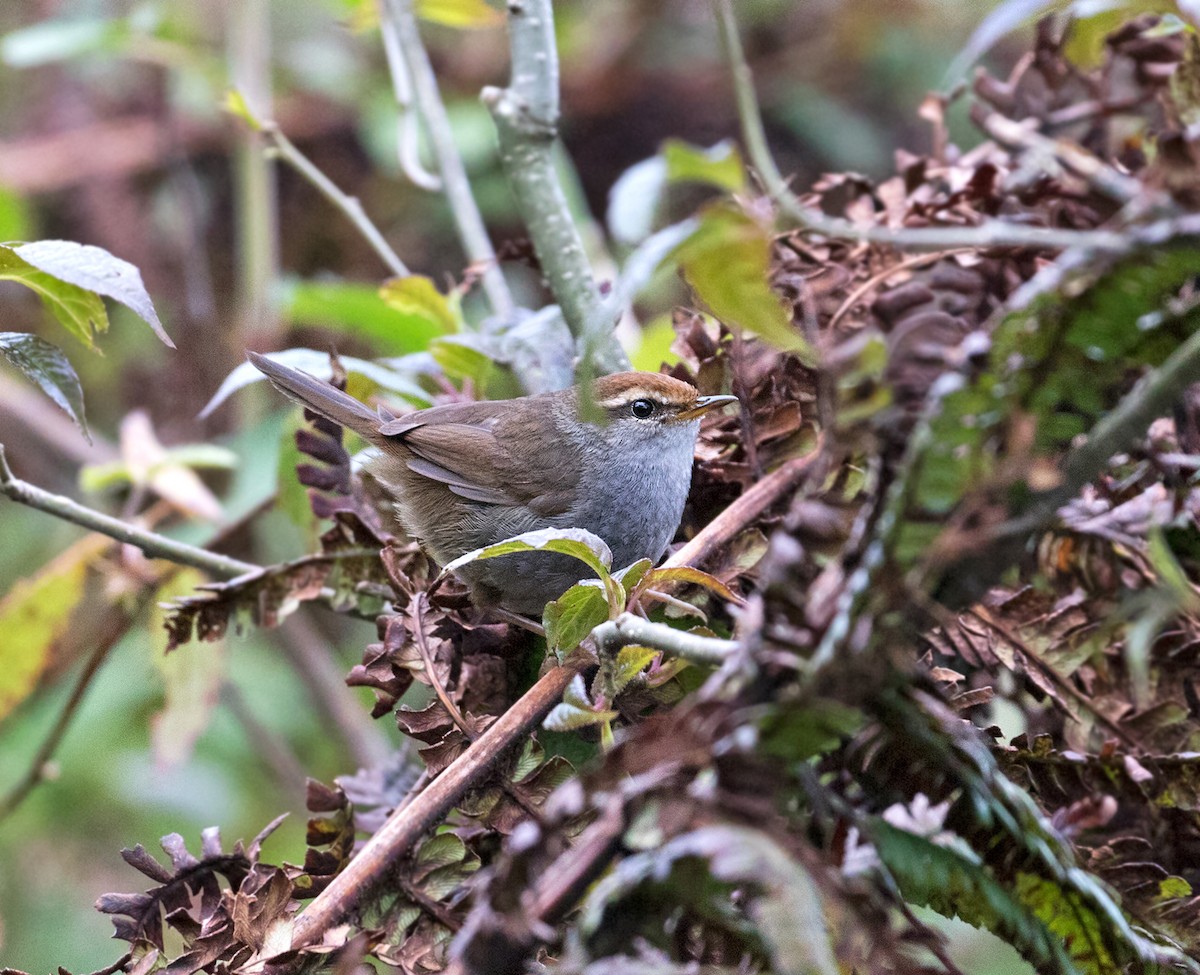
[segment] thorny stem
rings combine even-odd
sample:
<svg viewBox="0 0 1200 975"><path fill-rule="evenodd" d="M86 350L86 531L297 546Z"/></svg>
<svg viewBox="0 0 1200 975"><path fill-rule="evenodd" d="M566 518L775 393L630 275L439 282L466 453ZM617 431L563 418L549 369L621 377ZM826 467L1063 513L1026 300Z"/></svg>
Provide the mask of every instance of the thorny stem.
<svg viewBox="0 0 1200 975"><path fill-rule="evenodd" d="M559 114L559 71L551 0L510 0L507 6L512 58L512 79L507 89L485 88L481 97L491 112L497 128L501 161L531 236L540 263L569 328L578 343L589 342L594 334L605 328L603 339L595 343L599 368L606 372L628 367L628 360L611 333L616 320L607 322L604 306L553 160Z"/></svg>
<svg viewBox="0 0 1200 975"><path fill-rule="evenodd" d="M651 622L630 613L623 613L614 620L602 624L591 631L598 650L603 655L624 646L638 645L661 651L703 665L721 665L740 647L738 641L702 636L681 631L664 624Z"/></svg>
<svg viewBox="0 0 1200 975"><path fill-rule="evenodd" d="M437 78L421 39L411 0L384 0L382 30L390 33L404 61L403 65L388 64L394 70L408 68L420 113L424 121L436 156L444 190L465 252L470 261L482 268L482 282L493 312L502 319L510 319L514 311L514 302L497 260L496 254L472 192L465 167L455 142L448 115L439 91Z"/></svg>
<svg viewBox="0 0 1200 975"><path fill-rule="evenodd" d="M379 229L369 218L358 199L345 193L293 144L275 122L262 122L260 127L274 154L293 168L352 222L394 276L403 277L410 275L410 271L388 243Z"/></svg>

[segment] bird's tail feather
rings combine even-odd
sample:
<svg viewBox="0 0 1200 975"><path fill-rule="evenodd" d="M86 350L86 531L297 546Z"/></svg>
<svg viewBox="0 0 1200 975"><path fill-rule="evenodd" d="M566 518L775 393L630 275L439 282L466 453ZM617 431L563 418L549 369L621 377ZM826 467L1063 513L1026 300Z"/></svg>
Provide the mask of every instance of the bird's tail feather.
<svg viewBox="0 0 1200 975"><path fill-rule="evenodd" d="M309 409L373 442L377 442L380 437L378 429L381 422L379 415L337 388L304 372L277 362L255 352L246 352L253 365L263 373L277 389Z"/></svg>

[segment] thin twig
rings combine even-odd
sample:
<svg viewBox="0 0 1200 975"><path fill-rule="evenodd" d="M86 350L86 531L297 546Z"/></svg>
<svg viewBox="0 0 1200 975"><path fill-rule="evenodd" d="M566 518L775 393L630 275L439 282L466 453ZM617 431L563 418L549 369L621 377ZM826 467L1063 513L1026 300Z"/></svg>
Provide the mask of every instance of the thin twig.
<svg viewBox="0 0 1200 975"><path fill-rule="evenodd" d="M615 619L597 626L591 634L601 655L613 653L618 648L631 645L640 645L703 665L720 666L740 647L738 641L707 637L682 631L665 624L651 622L631 613L623 613Z"/></svg>
<svg viewBox="0 0 1200 975"><path fill-rule="evenodd" d="M469 741L473 741L476 735L446 690L436 670L436 662L429 647L424 628L424 611L428 603L427 594L419 591L413 596L411 608L414 642L435 695L454 723Z"/></svg>
<svg viewBox="0 0 1200 975"><path fill-rule="evenodd" d="M628 359L613 335L615 320L606 322L606 311L556 168L554 157L559 116L559 68L551 0L509 0L507 13L512 55L512 73L509 88L485 87L481 97L491 112L497 128L501 163L512 187L519 211L527 226L540 263L569 328L578 343L593 342L597 366L604 372L628 368Z"/></svg>
<svg viewBox="0 0 1200 975"><path fill-rule="evenodd" d="M36 752L25 774L0 800L0 821L12 814L45 779L48 765L66 735L85 695L111 651L152 598L162 580L158 579L153 584L142 587L132 611L122 614L123 625L114 626L98 640L96 647L88 658L68 698L58 715L53 726Z"/></svg>
<svg viewBox="0 0 1200 975"><path fill-rule="evenodd" d="M411 0L384 0L382 30L391 36L405 63L401 65L388 64L394 71L408 68L419 109L426 126L441 176L444 191L464 250L470 262L481 268L483 286L494 314L503 319L510 319L514 311L514 302L471 189L466 169L454 140L453 132L439 88L437 78L421 39Z"/></svg>
<svg viewBox="0 0 1200 975"><path fill-rule="evenodd" d="M916 250L970 248L1016 247L1047 250L1062 250L1077 247L1100 251L1120 251L1129 248L1129 238L1116 230L1069 230L1033 227L990 220L976 226L900 228L858 226L845 219L833 218L804 205L791 189L775 163L767 141L752 76L738 32L732 0L711 0L717 19L721 43L730 65L739 119L748 155L768 194L785 215L804 229L834 238L865 241Z"/></svg>
<svg viewBox="0 0 1200 975"><path fill-rule="evenodd" d="M242 729L264 766L270 770L279 785L295 794L304 794L307 777L305 768L284 738L264 725L246 701L241 689L230 679L221 683L220 694L222 702Z"/></svg>
<svg viewBox="0 0 1200 975"><path fill-rule="evenodd" d="M829 320L828 329L833 330L844 316L868 293L877 286L885 282L897 273L935 263L948 256L970 252L973 248L957 248L955 249L918 255L905 259L873 275L848 295Z"/></svg>
<svg viewBox="0 0 1200 975"><path fill-rule="evenodd" d="M985 132L1002 145L1032 153L1043 159L1051 160L1081 176L1095 192L1124 205L1146 197L1146 186L1141 181L1126 175L1077 144L1065 139L1056 139L1043 135L1033 128L1034 120L1018 122L992 111L980 119L979 123ZM1159 195L1165 200L1170 198Z"/></svg>
<svg viewBox="0 0 1200 975"><path fill-rule="evenodd" d="M308 613L303 611L293 615L285 625L286 632L280 631L278 642L285 656L306 687L323 720L336 729L359 767L372 768L384 762L393 750L377 724L365 713L344 682L344 675L333 656L331 646L317 630Z"/></svg>
<svg viewBox="0 0 1200 975"><path fill-rule="evenodd" d="M366 213L358 199L345 193L291 142L274 121L260 122L261 131L270 144L272 152L302 176L336 208L344 214L359 231L394 276L405 277L411 273Z"/></svg>
<svg viewBox="0 0 1200 975"><path fill-rule="evenodd" d="M18 503L28 506L134 546L153 558L161 558L208 572L217 577L228 579L249 572L261 571L259 566L221 555L145 530L84 506L66 497L54 494L15 477L6 460L3 444L0 444L0 494Z"/></svg>

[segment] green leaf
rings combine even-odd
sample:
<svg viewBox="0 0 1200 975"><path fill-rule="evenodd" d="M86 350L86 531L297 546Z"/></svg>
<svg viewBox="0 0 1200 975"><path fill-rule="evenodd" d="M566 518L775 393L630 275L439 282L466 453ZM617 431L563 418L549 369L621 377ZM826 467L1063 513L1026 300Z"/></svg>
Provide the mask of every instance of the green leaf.
<svg viewBox="0 0 1200 975"><path fill-rule="evenodd" d="M881 859L895 879L906 901L930 908L946 917L959 917L973 926L987 929L1007 941L1040 971L1057 972L1066 975L1077 971L1060 939L1012 894L993 878L984 866L945 846L878 820L871 827L871 836Z"/></svg>
<svg viewBox="0 0 1200 975"><path fill-rule="evenodd" d="M470 381L478 389L485 389L496 366L492 358L474 343L471 337L446 337L434 340L430 345L429 350L433 358L447 376L453 379Z"/></svg>
<svg viewBox="0 0 1200 975"><path fill-rule="evenodd" d="M225 111L244 122L253 132L262 132L262 123L251 109L243 92L236 88L231 88L226 91L223 106Z"/></svg>
<svg viewBox="0 0 1200 975"><path fill-rule="evenodd" d="M732 140L724 140L706 150L677 139L669 139L664 142L660 151L666 163L668 181L673 182L690 182L703 183L731 192L740 192L746 188L746 174L743 161L736 145Z"/></svg>
<svg viewBox="0 0 1200 975"><path fill-rule="evenodd" d="M546 760L545 750L535 738L527 738L511 775L511 781L518 783L522 782L535 773Z"/></svg>
<svg viewBox="0 0 1200 975"><path fill-rule="evenodd" d="M103 301L94 293L64 282L50 275L37 270L8 247L0 245L0 280L16 281L32 289L38 294L47 310L73 335L90 349L95 350L95 336L108 330L109 322Z"/></svg>
<svg viewBox="0 0 1200 975"><path fill-rule="evenodd" d="M562 732L609 722L619 716L618 712L604 709L596 709L588 696L582 675L577 674L565 692L563 701L550 711L543 723L543 727L552 732Z"/></svg>
<svg viewBox="0 0 1200 975"><path fill-rule="evenodd" d="M131 36L128 21L121 19L63 17L43 20L6 34L0 41L0 58L9 67L23 69L65 61L73 61L85 55L117 52Z"/></svg>
<svg viewBox="0 0 1200 975"><path fill-rule="evenodd" d="M151 737L156 761L164 768L175 768L188 760L198 739L209 726L219 700L220 690L228 673L223 641L209 642L167 652L166 605L178 598L192 595L206 580L202 573L192 569L182 569L158 593L158 604L149 617L151 659L163 682L164 692L163 706L151 719Z"/></svg>
<svg viewBox="0 0 1200 975"><path fill-rule="evenodd" d="M620 175L610 190L606 219L609 231L618 242L628 245L637 244L650 236L661 206L667 179L668 168L665 159L657 155L633 165Z"/></svg>
<svg viewBox="0 0 1200 975"><path fill-rule="evenodd" d="M374 362L353 357L339 356L339 360L348 373L363 376L389 392L397 393L419 405L429 405L428 394L416 384L411 374ZM310 349L296 348L268 354L270 359L303 371L318 378L327 379L332 375L329 353ZM200 413L201 419L210 416L232 393L267 378L249 362L244 362L233 369Z"/></svg>
<svg viewBox="0 0 1200 975"><path fill-rule="evenodd" d="M619 694L657 657L659 652L651 648L630 644L619 651L611 671L609 690L612 698Z"/></svg>
<svg viewBox="0 0 1200 975"><path fill-rule="evenodd" d="M390 307L406 315L425 322L442 333L451 333L461 330L463 322L457 301L453 302L439 292L431 279L419 275L391 278L379 290L380 297Z"/></svg>
<svg viewBox="0 0 1200 975"><path fill-rule="evenodd" d="M56 346L36 336L23 333L0 332L0 357L20 371L43 390L54 402L68 414L90 441L84 409L83 394L78 377L66 356Z"/></svg>
<svg viewBox="0 0 1200 975"><path fill-rule="evenodd" d="M462 862L467 857L467 848L462 839L453 833L442 833L433 837L421 845L414 860L421 869L428 870Z"/></svg>
<svg viewBox="0 0 1200 975"><path fill-rule="evenodd" d="M560 597L544 606L543 620L548 648L560 657L574 649L588 636L595 627L609 619L609 606L604 590L594 585L578 584L570 588Z"/></svg>
<svg viewBox="0 0 1200 975"><path fill-rule="evenodd" d="M383 354L393 356L426 351L431 341L447 331L444 325L428 315L398 309L384 299L380 288L352 282L292 280L283 286L280 303L282 316L290 323L297 325L316 326L367 339Z"/></svg>
<svg viewBox="0 0 1200 975"><path fill-rule="evenodd" d="M123 304L149 325L162 342L172 349L175 345L164 330L136 267L99 247L60 240L44 240L20 245L4 245L23 261L58 280Z"/></svg>
<svg viewBox="0 0 1200 975"><path fill-rule="evenodd" d="M618 571L613 573L614 578L628 591L632 591L647 572L654 568L651 560L644 558Z"/></svg>
<svg viewBox="0 0 1200 975"><path fill-rule="evenodd" d="M416 0L415 11L420 18L447 26L461 28L486 28L498 26L504 22L504 15L483 0Z"/></svg>
<svg viewBox="0 0 1200 975"><path fill-rule="evenodd" d="M721 204L706 208L697 230L674 252L688 283L721 321L735 324L757 335L778 348L798 353L810 364L813 360L812 352L792 323L781 298L769 287L770 229L740 210Z"/></svg>
<svg viewBox="0 0 1200 975"><path fill-rule="evenodd" d="M743 600L724 583L710 574L689 566L652 569L643 576L637 586L638 591L656 588L667 583L680 583L699 586L712 592L731 603L741 604Z"/></svg>
<svg viewBox="0 0 1200 975"><path fill-rule="evenodd" d="M608 226L615 239L627 245L638 244L650 236L656 219L662 209L667 188L674 183L702 183L730 193L741 191L746 187L745 169L735 144L727 140L705 149L672 138L663 143L658 154L634 165L620 175L611 190L606 216Z"/></svg>
<svg viewBox="0 0 1200 975"><path fill-rule="evenodd" d="M55 644L68 633L74 610L84 599L88 568L111 543L96 536L89 536L79 541L30 577L18 579L0 601L0 632L5 636L0 642L0 720L6 716L31 693L52 661Z"/></svg>
<svg viewBox="0 0 1200 975"><path fill-rule="evenodd" d="M546 551L569 555L586 564L602 580L609 578L612 555L606 543L593 533L578 528L560 529L549 528L525 533L492 545L469 552L447 564L442 571L449 572L476 561L494 558L519 552Z"/></svg>

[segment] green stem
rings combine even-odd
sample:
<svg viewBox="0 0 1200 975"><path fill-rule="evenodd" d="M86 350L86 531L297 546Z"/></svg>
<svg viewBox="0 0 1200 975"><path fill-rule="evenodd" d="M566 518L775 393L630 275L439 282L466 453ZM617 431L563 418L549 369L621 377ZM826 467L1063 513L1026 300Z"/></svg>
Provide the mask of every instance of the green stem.
<svg viewBox="0 0 1200 975"><path fill-rule="evenodd" d="M559 115L559 67L554 35L553 9L550 0L510 0L507 6L512 58L512 75L508 89L485 88L481 97L491 111L497 127L501 159L546 278L573 336L581 345L602 326L606 332L606 341L598 344L597 366L604 371L628 367L628 360L611 333L615 321L603 321L605 313L580 234L576 226L553 159Z"/></svg>
<svg viewBox="0 0 1200 975"><path fill-rule="evenodd" d="M246 129L238 147L235 161L239 283L239 311L237 324L243 335L234 345L254 345L243 336L273 332L275 320L270 293L278 268L278 239L275 172L271 161L264 155L264 134ZM252 111L261 117L271 117L269 0L242 0L230 6L228 31L230 72L235 88L242 93Z"/></svg>
<svg viewBox="0 0 1200 975"><path fill-rule="evenodd" d="M292 143L274 122L263 122L260 128L269 141L274 154L292 167L350 220L372 247L394 276L406 278L411 272L387 242L380 230L369 218L358 199L345 193Z"/></svg>
<svg viewBox="0 0 1200 975"><path fill-rule="evenodd" d="M469 260L482 268L482 283L494 313L504 319L510 319L514 311L514 302L471 189L464 163L456 145L449 119L428 54L421 39L411 0L385 0L382 29L391 32L411 76L418 106L433 147L446 196L465 252Z"/></svg>

